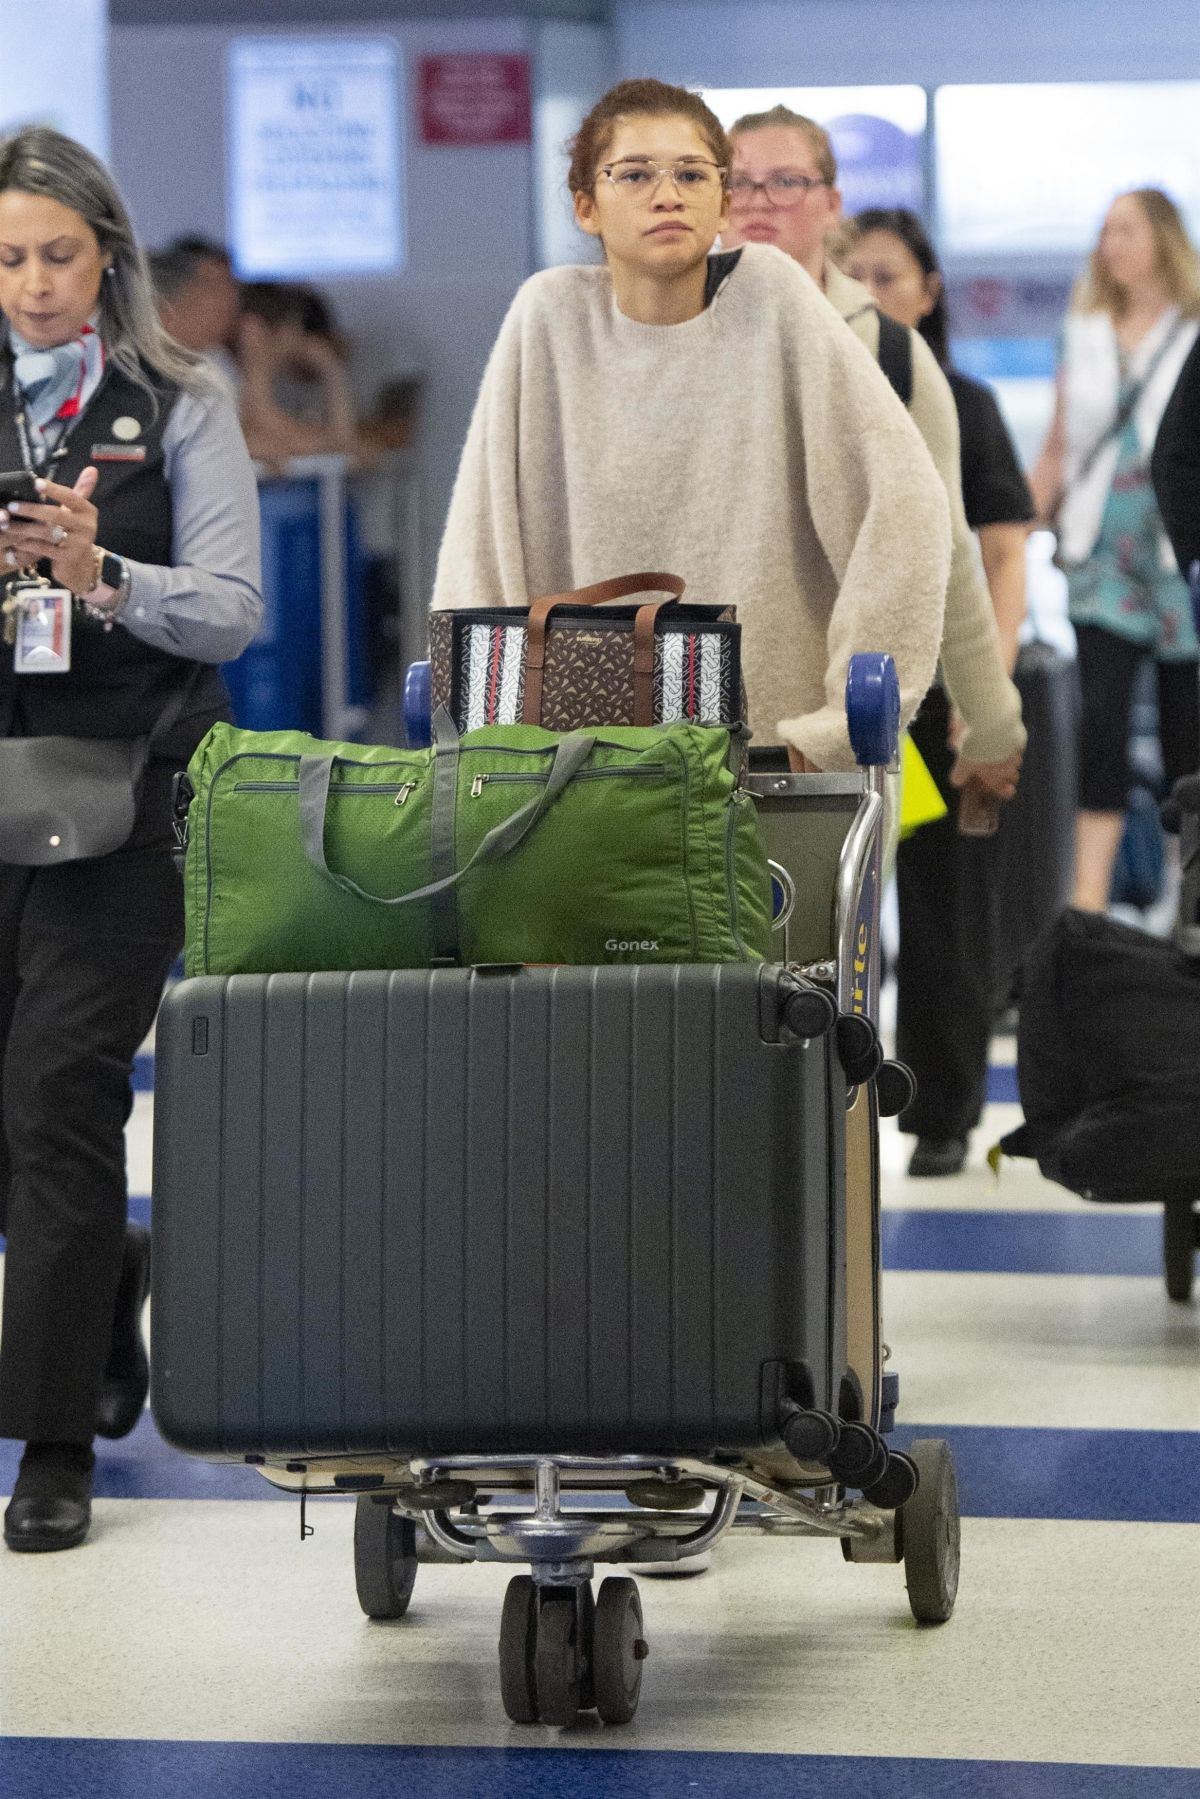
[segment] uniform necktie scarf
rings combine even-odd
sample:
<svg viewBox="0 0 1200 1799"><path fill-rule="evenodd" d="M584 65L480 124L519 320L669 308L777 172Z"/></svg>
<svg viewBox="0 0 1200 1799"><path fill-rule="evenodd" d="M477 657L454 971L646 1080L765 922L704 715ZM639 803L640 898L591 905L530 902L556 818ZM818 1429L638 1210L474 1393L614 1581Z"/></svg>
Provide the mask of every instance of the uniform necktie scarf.
<svg viewBox="0 0 1200 1799"><path fill-rule="evenodd" d="M13 331L10 336L15 379L24 407L32 448L39 463L44 460L47 448L45 432L55 420L68 421L76 418L97 384L103 368L103 350L100 336L89 323L78 337L65 344L44 349L29 345Z"/></svg>

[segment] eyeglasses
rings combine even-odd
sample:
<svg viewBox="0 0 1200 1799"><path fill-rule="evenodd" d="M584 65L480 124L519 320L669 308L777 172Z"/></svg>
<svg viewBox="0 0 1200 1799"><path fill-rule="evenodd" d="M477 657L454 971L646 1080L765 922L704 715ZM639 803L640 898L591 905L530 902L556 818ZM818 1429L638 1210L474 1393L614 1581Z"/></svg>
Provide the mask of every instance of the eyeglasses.
<svg viewBox="0 0 1200 1799"><path fill-rule="evenodd" d="M723 185L727 172L721 165L699 159L678 162L672 165L656 165L647 160L623 159L618 163L602 166L598 172L606 177L618 195L631 200L647 200L655 196L664 177L669 177L680 197L698 199L713 196Z"/></svg>
<svg viewBox="0 0 1200 1799"><path fill-rule="evenodd" d="M797 207L811 190L832 185L827 179L789 173L771 174L765 181L756 181L745 174L735 174L730 181L729 188L732 203L739 205L748 204L756 192L762 191L771 207L785 210Z"/></svg>

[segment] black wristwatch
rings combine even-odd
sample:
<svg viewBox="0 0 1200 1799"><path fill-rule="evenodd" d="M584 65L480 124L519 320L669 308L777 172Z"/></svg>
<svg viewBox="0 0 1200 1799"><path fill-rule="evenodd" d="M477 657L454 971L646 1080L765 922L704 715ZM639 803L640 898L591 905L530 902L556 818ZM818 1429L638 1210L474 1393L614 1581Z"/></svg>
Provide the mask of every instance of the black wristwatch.
<svg viewBox="0 0 1200 1799"><path fill-rule="evenodd" d="M121 558L110 552L105 551L101 558L99 568L100 583L115 590L119 589L125 577L125 565Z"/></svg>
<svg viewBox="0 0 1200 1799"><path fill-rule="evenodd" d="M131 572L127 563L119 556L96 547L96 581L92 589L79 597L85 608L92 616L111 622L121 611L128 597L131 581Z"/></svg>

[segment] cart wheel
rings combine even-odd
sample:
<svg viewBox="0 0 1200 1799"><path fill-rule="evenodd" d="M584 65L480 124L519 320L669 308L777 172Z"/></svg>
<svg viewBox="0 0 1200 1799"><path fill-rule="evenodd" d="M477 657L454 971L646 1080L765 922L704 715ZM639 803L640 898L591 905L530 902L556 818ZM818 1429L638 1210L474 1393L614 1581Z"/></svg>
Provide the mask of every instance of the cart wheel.
<svg viewBox="0 0 1200 1799"><path fill-rule="evenodd" d="M539 1717L535 1668L538 1615L538 1592L532 1577L521 1575L510 1579L503 1602L499 1646L501 1695L505 1712L513 1722L523 1724L536 1723Z"/></svg>
<svg viewBox="0 0 1200 1799"><path fill-rule="evenodd" d="M580 1642L580 1610L574 1588L543 1588L537 1620L535 1659L535 1676L537 1705L542 1723L553 1726L569 1726L576 1723L582 1706L584 1666L590 1647Z"/></svg>
<svg viewBox="0 0 1200 1799"><path fill-rule="evenodd" d="M957 1592L960 1562L960 1520L956 1479L950 1446L943 1440L926 1439L913 1442L908 1452L919 1473L918 1490L898 1513L909 1602L914 1617L920 1622L943 1623L952 1615Z"/></svg>
<svg viewBox="0 0 1200 1799"><path fill-rule="evenodd" d="M1191 1203L1164 1205L1163 1236L1163 1252L1167 1293L1173 1301L1188 1303L1192 1293L1195 1254L1200 1238L1200 1215L1194 1211Z"/></svg>
<svg viewBox="0 0 1200 1799"><path fill-rule="evenodd" d="M584 1652L580 1689L580 1709L585 1712L594 1709L596 1704L594 1681L594 1643L596 1604L590 1581L577 1589L582 1627L582 1641Z"/></svg>
<svg viewBox="0 0 1200 1799"><path fill-rule="evenodd" d="M638 1587L632 1578L607 1578L600 1587L596 1608L592 1664L596 1710L605 1724L625 1724L633 1718L639 1703L643 1664L648 1652L642 1635L643 1623Z"/></svg>
<svg viewBox="0 0 1200 1799"><path fill-rule="evenodd" d="M390 1504L378 1502L372 1494L363 1494L357 1499L354 1534L354 1565L358 1601L364 1613L374 1619L398 1619L408 1610L417 1571L415 1527L412 1521L395 1513Z"/></svg>

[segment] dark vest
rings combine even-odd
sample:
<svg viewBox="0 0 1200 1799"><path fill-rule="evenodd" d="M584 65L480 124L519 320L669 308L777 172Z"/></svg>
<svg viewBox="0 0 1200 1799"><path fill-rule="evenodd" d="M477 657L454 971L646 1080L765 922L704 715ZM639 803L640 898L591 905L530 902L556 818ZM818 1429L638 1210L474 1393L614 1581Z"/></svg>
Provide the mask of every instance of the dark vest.
<svg viewBox="0 0 1200 1799"><path fill-rule="evenodd" d="M0 647L0 735L60 735L105 738L130 738L149 734L179 684L192 681L184 710L189 721L202 715L206 723L182 735L196 739L216 716L225 716L229 700L219 671L147 645L119 624L109 630L76 608L72 624L72 664L65 675L14 675L12 648ZM135 561L169 566L172 559L172 502L164 465L163 434L179 390L152 377L158 402L157 415L151 395L110 363L97 391L69 435L66 454L53 470L53 480L70 487L90 462L100 471L92 501L99 513L98 540L105 549ZM0 356L0 468L15 469L23 466L8 359ZM116 434L114 423L132 417L141 428L132 441ZM174 751L180 734L177 726L170 734Z"/></svg>

